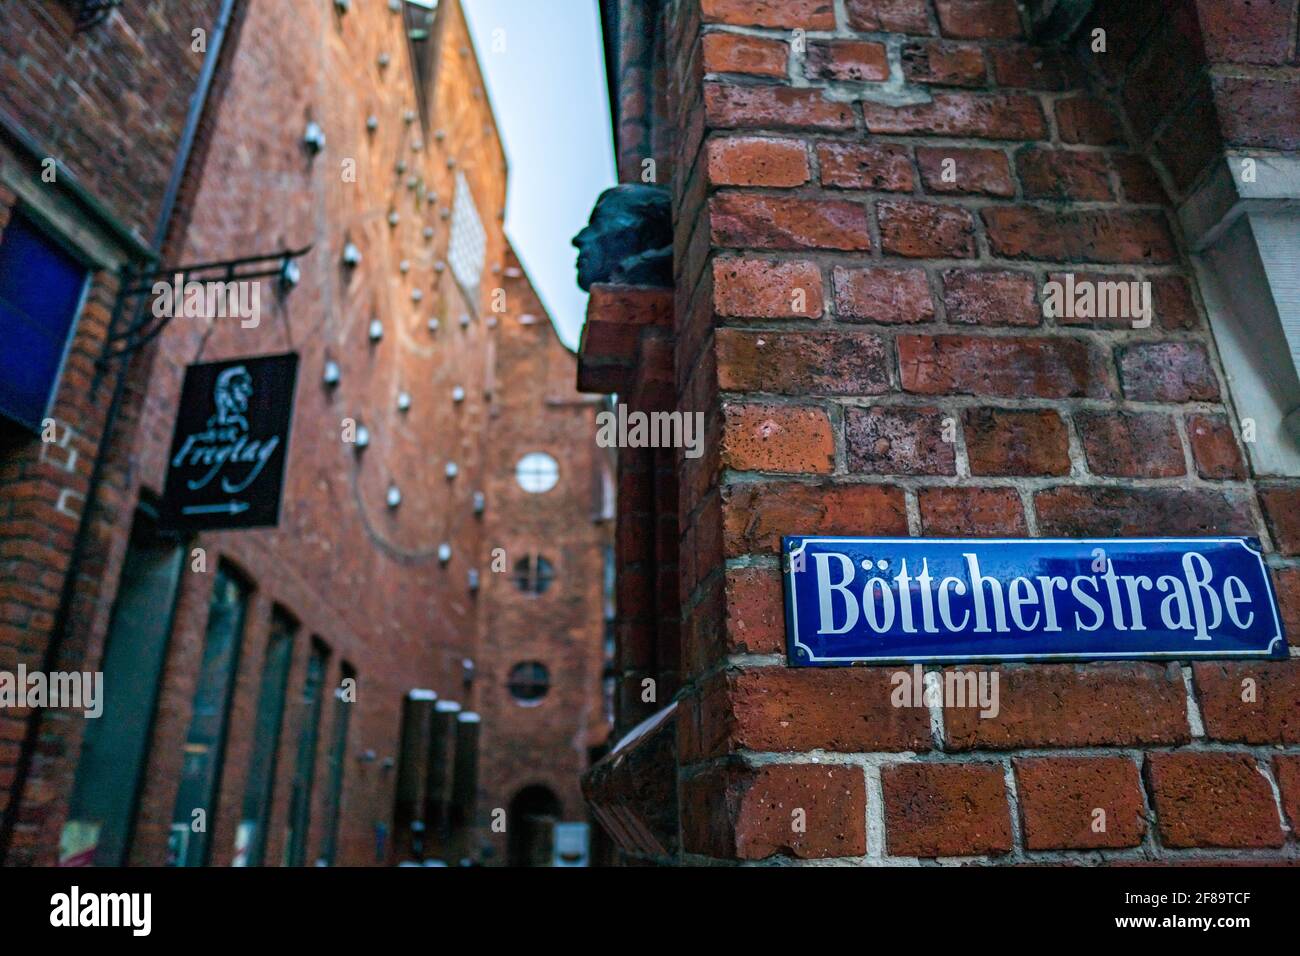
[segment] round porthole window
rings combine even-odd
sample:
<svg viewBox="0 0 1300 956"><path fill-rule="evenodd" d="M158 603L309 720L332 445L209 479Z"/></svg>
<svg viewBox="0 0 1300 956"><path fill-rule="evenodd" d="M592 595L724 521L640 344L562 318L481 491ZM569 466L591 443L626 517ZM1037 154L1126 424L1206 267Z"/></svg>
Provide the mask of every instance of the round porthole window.
<svg viewBox="0 0 1300 956"><path fill-rule="evenodd" d="M540 702L549 691L549 671L541 662L530 661L517 664L511 669L507 686L512 696L520 703L533 704Z"/></svg>
<svg viewBox="0 0 1300 956"><path fill-rule="evenodd" d="M525 455L520 459L516 467L516 478L521 488L530 493L544 493L552 489L558 482L558 463L551 455L540 452L533 452Z"/></svg>

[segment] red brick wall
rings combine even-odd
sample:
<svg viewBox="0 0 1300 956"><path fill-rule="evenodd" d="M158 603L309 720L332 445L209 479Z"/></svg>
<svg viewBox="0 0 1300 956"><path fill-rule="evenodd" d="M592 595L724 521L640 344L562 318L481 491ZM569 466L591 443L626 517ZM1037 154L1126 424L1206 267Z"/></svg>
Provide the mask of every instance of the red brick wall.
<svg viewBox="0 0 1300 956"><path fill-rule="evenodd" d="M608 732L602 671L604 663L602 590L605 546L612 543L613 523L604 517L606 490L613 491L608 452L596 446L596 415L604 406L603 398L575 391L576 360L559 340L541 302L513 254L509 254L502 283L506 307L494 338L487 480L489 508L484 517L486 561L481 579L481 642L476 661L477 701L483 720L480 814L483 837L492 841L497 862L506 862L508 829L523 822L506 817L507 833L490 829L492 812L509 809L512 798L526 786L543 785L559 798L562 821L586 820L578 779L587 766L589 749L603 743ZM559 481L553 489L540 494L525 492L515 480L515 465L528 452L544 452L559 461ZM522 705L506 689L512 667L525 661L540 661L549 671L550 689L540 701ZM543 595L521 593L512 576L516 562L524 556L540 554L551 562L556 578ZM490 557L501 548L505 571L493 571Z"/></svg>
<svg viewBox="0 0 1300 956"><path fill-rule="evenodd" d="M56 218L54 225L92 264L92 283L76 327L50 412L58 436L53 445L12 433L0 456L0 669L39 668L45 653L105 421L113 382L107 378L90 394L118 286L117 266L136 260L152 236L204 55L191 49L191 30L205 29L210 39L220 2L150 4L149 17L112 16L93 30L77 34L67 4L20 2L9 5L0 37L1 107L6 135L0 138L0 162L12 187L0 184L0 230L16 204ZM74 597L73 616L92 625L67 635L63 663L84 660L91 634L104 626L112 593L98 585L116 575L132 507L121 497L122 461L109 460L98 518L83 568L85 584ZM80 722L51 711L46 716L26 798L12 838L12 860L33 860L52 815L58 784L45 776L46 766L63 760L80 735ZM0 718L0 808L8 807L28 713L7 711ZM136 241L127 243L67 190L77 184ZM148 359L132 364L123 419L129 421L148 368ZM53 183L40 177L45 157L58 161ZM40 156L29 156L20 141L28 138ZM121 518L120 534L110 529Z"/></svg>
<svg viewBox="0 0 1300 956"><path fill-rule="evenodd" d="M1297 549L1283 517L1293 489L1261 489L1246 475L1231 398L1167 198L1147 163L1161 145L1133 131L1132 106L1151 108L1156 82L1129 71L1116 104L1087 57L1029 46L1012 0L795 0L758 4L711 0L669 3L669 109L659 121L675 123L677 407L706 412L711 440L702 459L679 461L680 583L686 678L678 728L683 859L974 857L991 861L1270 858L1294 856L1295 759L1299 663L1001 665L1002 711L996 718L892 708L887 669L786 670L777 547L781 533L956 535L1250 534L1263 539L1294 632ZM1224 139L1286 148L1291 133L1267 92L1290 81L1296 22L1287 4L1263 4L1288 32L1221 29L1217 13L1185 6L1168 17L1199 16L1225 59L1279 65L1258 80L1251 108L1270 111ZM1151 281L1156 319L1149 328L1044 318L1040 289L1064 271ZM1118 17L1110 38L1117 52L1134 41L1127 4L1101 4ZM807 808L807 832L791 831L790 807ZM1089 814L1107 809L1108 831L1092 833ZM1240 700L1245 677L1259 685L1257 703ZM955 183L941 177L947 158L956 161Z"/></svg>
<svg viewBox="0 0 1300 956"><path fill-rule="evenodd" d="M311 245L295 290L262 283L260 325L244 329L237 320L177 318L134 372L86 569L96 603L76 607L64 667L93 668L102 657L104 633L134 504L142 493L161 491L183 369L194 362L293 350L301 354L280 525L272 529L198 535L208 571L184 573L129 862L156 865L164 860L207 621L212 573L223 558L254 583L232 702L218 804L208 823L214 865L231 863L244 792L272 607L279 604L298 620L265 859L278 864L283 852L311 637L331 650L319 731L307 861L315 861L323 846L334 701L344 662L357 670L357 692L346 749L337 863L362 866L376 861L375 824L391 824L402 699L411 688L430 688L470 710L480 705L478 689L463 682L462 660L479 656L482 602L468 587L471 568L488 578L488 536L472 502L483 491L492 516L500 488L493 428L523 436L536 418L535 406L500 405L493 339L519 332L491 311L493 291L504 283L508 249L502 227L507 168L460 5L441 3L433 34L427 126L421 117L403 20L384 4L355 5L342 15L331 5L248 0L235 55L218 76L219 106L205 125L167 261L204 262ZM534 538L548 542L574 534L564 556L572 568L564 628L563 700L585 700L588 712L549 724L545 745L526 751L498 737L518 778L533 768L580 767L578 737L599 741L600 529L589 522L585 552L571 513L555 523L544 509L533 523ZM53 713L28 790L13 862L53 863L75 775L82 723ZM456 173L464 172L488 238L478 301L468 302L447 261ZM75 523L58 521L50 482L0 498L7 525L47 546L51 562L66 555ZM547 438L557 458L570 463L589 457L591 407L555 412L565 422ZM51 608L5 600L4 667L12 645L34 645ZM572 368L557 341L549 354L548 394L571 394ZM94 293L78 330L102 335L111 289ZM361 456L340 438L347 417L369 428L371 443ZM309 119L326 131L326 149L311 158L300 141ZM84 404L86 372L73 362L61 387ZM23 722L5 720L0 772L5 772ZM342 380L332 390L321 382L326 360L339 362ZM340 262L348 240L363 253L356 269ZM398 509L384 503L391 482L403 493ZM47 572L39 583L57 597L60 578ZM367 338L372 317L383 322L382 341ZM519 640L535 631L520 620L510 633ZM4 543L6 560L32 548ZM485 792L505 782L480 772ZM397 408L401 390L412 397L409 412ZM443 542L453 549L449 562L437 558ZM527 297L527 279L515 279L520 299ZM114 19L144 16L126 7Z"/></svg>

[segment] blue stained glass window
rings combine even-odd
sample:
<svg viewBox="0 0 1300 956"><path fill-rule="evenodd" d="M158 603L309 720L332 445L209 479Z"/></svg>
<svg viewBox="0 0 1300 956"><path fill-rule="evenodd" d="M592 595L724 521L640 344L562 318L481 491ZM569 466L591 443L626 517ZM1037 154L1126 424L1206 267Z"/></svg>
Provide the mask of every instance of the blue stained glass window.
<svg viewBox="0 0 1300 956"><path fill-rule="evenodd" d="M21 214L15 213L0 235L0 414L36 431L47 412L60 371L72 327L76 319L87 278L86 268Z"/></svg>

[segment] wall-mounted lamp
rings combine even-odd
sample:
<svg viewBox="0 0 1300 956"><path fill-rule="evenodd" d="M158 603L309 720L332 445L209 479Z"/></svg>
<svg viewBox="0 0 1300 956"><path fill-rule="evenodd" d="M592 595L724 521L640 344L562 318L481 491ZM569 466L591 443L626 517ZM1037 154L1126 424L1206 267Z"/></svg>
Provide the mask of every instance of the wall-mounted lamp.
<svg viewBox="0 0 1300 956"><path fill-rule="evenodd" d="M372 318L368 327L368 335L371 342L376 343L382 339L384 330L382 322L377 318Z"/></svg>
<svg viewBox="0 0 1300 956"><path fill-rule="evenodd" d="M433 226L425 226L423 230L423 237L427 240L431 240L434 236L435 232Z"/></svg>
<svg viewBox="0 0 1300 956"><path fill-rule="evenodd" d="M356 429L354 447L358 453L367 447L370 442L370 437L368 429L362 425L358 425Z"/></svg>
<svg viewBox="0 0 1300 956"><path fill-rule="evenodd" d="M479 573L477 569L469 569L468 574L468 587L471 592L478 592L480 585Z"/></svg>
<svg viewBox="0 0 1300 956"><path fill-rule="evenodd" d="M350 0L334 0L334 5L340 13L347 13L350 7Z"/></svg>
<svg viewBox="0 0 1300 956"><path fill-rule="evenodd" d="M404 113L403 118L405 123L409 125L414 122L416 115L415 110L407 109Z"/></svg>
<svg viewBox="0 0 1300 956"><path fill-rule="evenodd" d="M458 465L454 462L448 462L445 467L445 474L448 479L454 479L458 474Z"/></svg>
<svg viewBox="0 0 1300 956"><path fill-rule="evenodd" d="M373 114L367 117L366 124L367 130L372 133L377 130L379 123L378 117Z"/></svg>
<svg viewBox="0 0 1300 956"><path fill-rule="evenodd" d="M445 565L450 561L452 554L452 550L449 543L444 542L439 545L437 553L439 562Z"/></svg>
<svg viewBox="0 0 1300 956"><path fill-rule="evenodd" d="M353 268L360 264L362 258L362 254L359 248L353 242L349 242L345 244L342 254L342 261L344 265Z"/></svg>
<svg viewBox="0 0 1300 956"><path fill-rule="evenodd" d="M440 324L438 318L430 318L427 323L428 330L432 333L438 330Z"/></svg>
<svg viewBox="0 0 1300 956"><path fill-rule="evenodd" d="M412 400L410 394L404 390L398 393L397 402L398 411L405 412L410 409Z"/></svg>
<svg viewBox="0 0 1300 956"><path fill-rule="evenodd" d="M314 121L308 123L303 136L303 141L304 145L311 154L316 154L320 152L325 148L326 142L326 138L322 127Z"/></svg>
<svg viewBox="0 0 1300 956"><path fill-rule="evenodd" d="M390 55L385 52L380 54L377 59L377 63L380 69L385 69L389 64L391 60Z"/></svg>
<svg viewBox="0 0 1300 956"><path fill-rule="evenodd" d="M389 212L387 219L390 227L396 227L400 221L400 215L395 209Z"/></svg>
<svg viewBox="0 0 1300 956"><path fill-rule="evenodd" d="M417 288L413 288L411 291L411 300L418 303L423 299L423 293L421 289Z"/></svg>
<svg viewBox="0 0 1300 956"><path fill-rule="evenodd" d="M301 270L295 259L285 259L282 265L280 275L280 282L282 289L287 290L294 288L299 284L301 277Z"/></svg>
<svg viewBox="0 0 1300 956"><path fill-rule="evenodd" d="M390 509L394 509L400 505L401 501L401 493L399 488L394 484L390 484L386 496L386 503Z"/></svg>
<svg viewBox="0 0 1300 956"><path fill-rule="evenodd" d="M328 387L334 387L339 383L341 376L341 370L339 364L333 360L328 360L325 362L322 379L324 384Z"/></svg>
<svg viewBox="0 0 1300 956"><path fill-rule="evenodd" d="M469 313L462 313L460 317L460 324L462 328L469 326L471 319Z"/></svg>
<svg viewBox="0 0 1300 956"><path fill-rule="evenodd" d="M453 402L459 403L463 401L465 397L465 389L457 384L452 391L452 396Z"/></svg>
<svg viewBox="0 0 1300 956"><path fill-rule="evenodd" d="M399 270L402 274L406 274L410 268L410 264L409 260L402 259L399 264Z"/></svg>
<svg viewBox="0 0 1300 956"><path fill-rule="evenodd" d="M484 493L480 491L475 491L472 500L473 511L476 516L481 516L485 510L486 502Z"/></svg>

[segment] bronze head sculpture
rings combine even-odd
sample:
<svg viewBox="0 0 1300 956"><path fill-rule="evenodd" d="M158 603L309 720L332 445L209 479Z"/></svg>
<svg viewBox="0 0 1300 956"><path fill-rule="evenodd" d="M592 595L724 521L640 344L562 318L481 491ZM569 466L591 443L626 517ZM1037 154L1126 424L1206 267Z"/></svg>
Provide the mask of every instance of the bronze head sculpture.
<svg viewBox="0 0 1300 956"><path fill-rule="evenodd" d="M668 286L672 284L672 238L671 203L667 190L649 185L623 184L604 191L598 199L587 226L573 238L572 243L580 251L577 257L578 285L588 291L592 284L605 282L635 285Z"/></svg>

